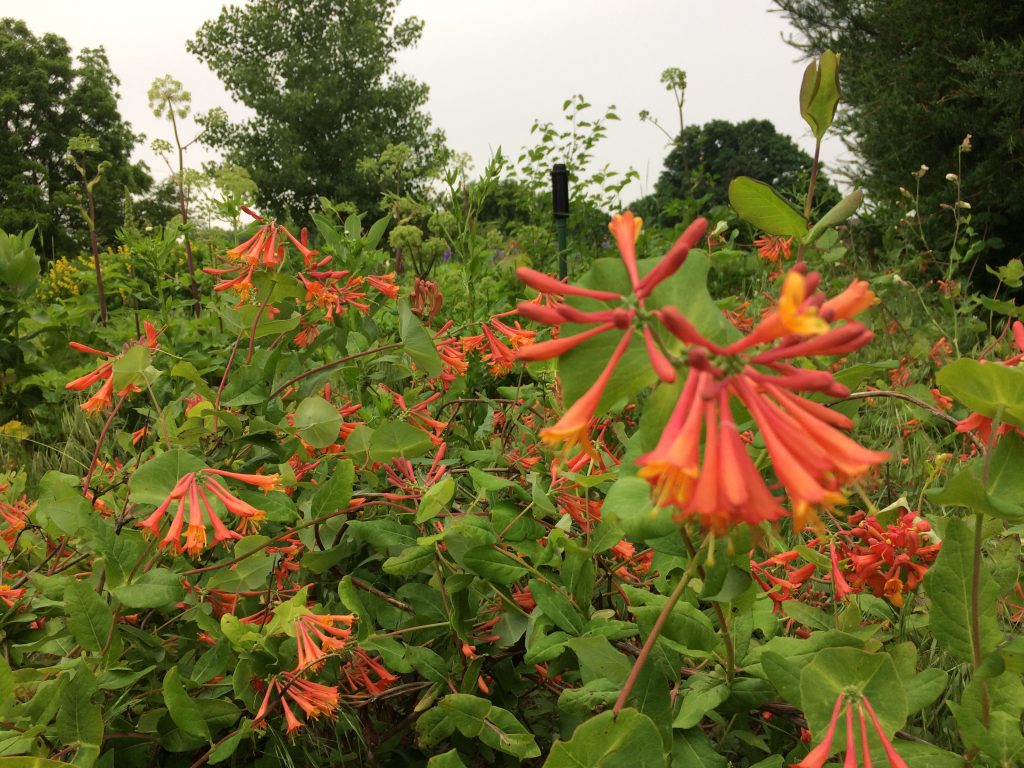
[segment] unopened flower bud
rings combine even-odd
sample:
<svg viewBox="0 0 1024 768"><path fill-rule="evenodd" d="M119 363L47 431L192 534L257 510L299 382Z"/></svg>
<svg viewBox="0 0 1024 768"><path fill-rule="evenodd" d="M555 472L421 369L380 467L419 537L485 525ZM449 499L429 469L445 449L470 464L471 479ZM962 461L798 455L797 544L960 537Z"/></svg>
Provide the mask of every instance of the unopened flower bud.
<svg viewBox="0 0 1024 768"><path fill-rule="evenodd" d="M952 182L956 182L958 181L958 177L956 174L952 173L947 173L945 177L946 180Z"/></svg>

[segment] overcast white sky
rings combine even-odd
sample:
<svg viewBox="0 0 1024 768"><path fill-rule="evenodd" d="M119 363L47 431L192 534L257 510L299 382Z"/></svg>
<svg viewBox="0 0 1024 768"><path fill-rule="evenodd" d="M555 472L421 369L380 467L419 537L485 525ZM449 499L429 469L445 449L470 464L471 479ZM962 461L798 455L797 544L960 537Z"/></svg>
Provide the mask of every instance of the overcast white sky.
<svg viewBox="0 0 1024 768"><path fill-rule="evenodd" d="M426 22L419 46L400 55L399 69L430 85L429 111L454 150L471 153L478 171L496 147L513 156L530 141L529 129L534 119L559 120L564 99L581 92L597 109L614 103L622 120L612 124L597 159L617 169L636 168L642 178L635 195L651 190L667 150L665 136L637 117L646 108L670 129L677 124L672 98L659 82L660 73L671 65L687 71L686 118L688 125L718 118L734 121L767 118L811 153L814 141L798 113L798 91L803 66L781 36L789 30L783 18L770 12L770 0L634 0L630 4L608 0L402 0L398 16L416 15ZM159 177L167 170L147 148L152 138L169 137L169 126L149 113L146 93L154 78L170 73L190 89L197 112L223 105L234 118L244 114L209 70L185 51L185 44L205 19L215 17L224 3L215 0L0 0L0 15L22 18L37 36L49 31L66 37L73 49L103 45L120 82L121 114L148 137L137 153ZM838 141L822 149L826 163L842 154ZM188 157L193 164L210 156L199 149Z"/></svg>

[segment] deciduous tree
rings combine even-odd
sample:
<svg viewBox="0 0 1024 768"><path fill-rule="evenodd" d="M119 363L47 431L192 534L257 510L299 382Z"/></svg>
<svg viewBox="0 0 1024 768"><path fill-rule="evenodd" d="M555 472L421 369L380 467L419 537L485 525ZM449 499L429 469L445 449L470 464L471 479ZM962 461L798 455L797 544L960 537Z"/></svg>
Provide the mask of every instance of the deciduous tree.
<svg viewBox="0 0 1024 768"><path fill-rule="evenodd" d="M321 196L334 201L350 201L365 210L376 202L371 182L356 172L356 163L364 157L376 157L389 144L403 143L423 157L443 150L443 134L431 128L430 118L424 111L428 86L394 71L397 52L416 43L422 33L422 22L414 17L395 22L395 0L258 0L244 6L227 6L217 18L205 23L187 47L219 76L234 99L254 111L253 117L234 124L210 125L208 142L223 149L229 161L248 168L259 189L259 202L280 213L302 218Z"/></svg>

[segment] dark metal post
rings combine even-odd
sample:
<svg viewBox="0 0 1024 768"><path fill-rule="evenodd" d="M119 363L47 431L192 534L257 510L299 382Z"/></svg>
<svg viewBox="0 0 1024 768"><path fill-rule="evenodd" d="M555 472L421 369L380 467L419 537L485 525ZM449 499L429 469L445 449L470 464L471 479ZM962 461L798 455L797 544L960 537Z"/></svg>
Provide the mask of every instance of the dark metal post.
<svg viewBox="0 0 1024 768"><path fill-rule="evenodd" d="M558 245L558 271L559 279L565 279L567 275L567 221L569 214L568 172L564 164L559 163L554 165L551 172L553 211L555 222Z"/></svg>

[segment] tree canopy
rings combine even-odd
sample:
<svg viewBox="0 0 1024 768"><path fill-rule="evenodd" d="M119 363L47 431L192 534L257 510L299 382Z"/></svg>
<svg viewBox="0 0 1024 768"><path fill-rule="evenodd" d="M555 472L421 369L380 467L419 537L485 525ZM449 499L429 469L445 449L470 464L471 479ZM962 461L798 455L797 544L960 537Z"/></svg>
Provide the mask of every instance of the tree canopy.
<svg viewBox="0 0 1024 768"><path fill-rule="evenodd" d="M226 6L218 18L205 22L187 48L216 73L234 98L256 114L240 123L208 124L208 142L224 150L228 160L249 169L259 189L259 203L298 218L314 207L319 196L353 203L364 210L377 203L372 181L355 171L358 160L380 154L389 144L405 144L421 157L430 157L443 149L444 134L432 129L429 116L423 109L429 92L426 85L393 71L398 52L416 43L422 33L422 22L415 18L395 22L396 0L257 0L242 7Z"/></svg>
<svg viewBox="0 0 1024 768"><path fill-rule="evenodd" d="M984 0L973 4L943 0L924 3L913 0L773 0L800 34L792 43L810 57L829 47L842 54L843 109L836 124L862 163L862 182L879 199L891 198L900 186L912 187L912 175L923 163L934 171L920 180L922 195L931 210L940 201L949 202L950 188L944 174L956 171L957 148L969 133L974 152L966 158L961 177L963 193L972 206L975 222L1007 242L1009 258L1024 249L1024 236L1016 222L1024 215L1024 92L1019 77L1024 68L1024 5Z"/></svg>
<svg viewBox="0 0 1024 768"><path fill-rule="evenodd" d="M657 210L666 223L674 216L664 212L665 203L674 200L697 200L704 207L728 204L728 185L737 176L749 176L772 185L794 200L801 201L806 194L812 159L789 136L777 132L771 121L753 119L737 123L715 119L703 125L686 126L666 157L663 170L655 186L654 195L640 202L640 210L651 215ZM838 194L824 175L819 174L815 197L816 205L838 200Z"/></svg>
<svg viewBox="0 0 1024 768"><path fill-rule="evenodd" d="M37 227L37 236L47 257L83 244L88 240L87 228L78 212L74 184L79 178L77 170L65 159L71 139L84 134L97 140L99 147L90 161L108 163L101 183L95 187L96 227L101 242L112 241L115 228L122 223L125 194L146 190L151 181L142 164L132 164L129 158L138 138L117 110L118 84L103 48L85 48L73 59L68 42L55 34L34 35L23 21L7 18L0 20L0 228L11 232Z"/></svg>

